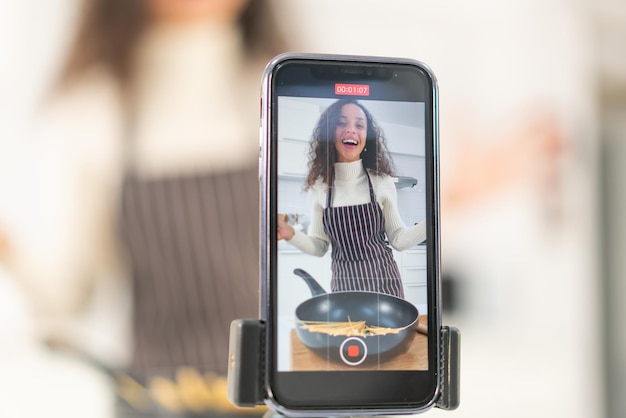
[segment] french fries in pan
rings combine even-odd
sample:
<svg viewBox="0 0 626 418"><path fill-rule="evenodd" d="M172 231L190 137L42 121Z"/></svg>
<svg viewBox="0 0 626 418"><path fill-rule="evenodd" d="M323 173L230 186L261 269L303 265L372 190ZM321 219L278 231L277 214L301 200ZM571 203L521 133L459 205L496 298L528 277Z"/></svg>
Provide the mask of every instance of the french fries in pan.
<svg viewBox="0 0 626 418"><path fill-rule="evenodd" d="M361 337L377 335L397 334L404 328L391 328L367 325L365 321L348 321L344 322L310 321L298 321L302 324L302 328L312 332L324 333L333 336L361 336Z"/></svg>

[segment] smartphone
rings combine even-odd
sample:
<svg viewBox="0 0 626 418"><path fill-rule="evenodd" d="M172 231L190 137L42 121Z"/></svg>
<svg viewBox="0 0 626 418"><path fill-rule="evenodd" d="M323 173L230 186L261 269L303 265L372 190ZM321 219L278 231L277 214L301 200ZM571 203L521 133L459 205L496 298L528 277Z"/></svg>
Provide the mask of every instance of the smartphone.
<svg viewBox="0 0 626 418"><path fill-rule="evenodd" d="M266 324L264 372L268 406L286 415L341 415L421 412L433 406L439 393L440 304L437 85L432 71L423 63L408 59L308 54L287 54L276 57L266 68L262 83L260 164L262 253L261 258L261 316Z"/></svg>

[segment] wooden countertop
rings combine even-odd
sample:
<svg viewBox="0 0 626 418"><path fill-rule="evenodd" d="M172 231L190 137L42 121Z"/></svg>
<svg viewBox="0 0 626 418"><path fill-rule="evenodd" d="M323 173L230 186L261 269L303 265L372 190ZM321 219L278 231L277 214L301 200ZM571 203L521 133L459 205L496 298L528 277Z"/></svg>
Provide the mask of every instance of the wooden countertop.
<svg viewBox="0 0 626 418"><path fill-rule="evenodd" d="M385 360L379 364L375 363L363 364L356 366L350 366L338 361L330 361L314 352L303 344L299 338L295 329L290 332L291 350L292 355L291 362L292 371L307 371L330 370L336 371L355 370L426 370L428 366L427 336L419 332L415 332L411 340L406 346L405 351ZM419 329L425 331L427 320L426 316L423 315L418 318Z"/></svg>

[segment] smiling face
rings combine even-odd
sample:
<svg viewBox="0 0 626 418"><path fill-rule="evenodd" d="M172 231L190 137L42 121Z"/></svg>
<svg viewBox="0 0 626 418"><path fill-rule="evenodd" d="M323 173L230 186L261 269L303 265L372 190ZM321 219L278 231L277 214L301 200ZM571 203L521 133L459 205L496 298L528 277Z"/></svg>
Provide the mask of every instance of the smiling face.
<svg viewBox="0 0 626 418"><path fill-rule="evenodd" d="M365 147L367 131L367 120L364 111L356 104L349 103L342 107L335 132L335 145L338 155L338 162L353 162L359 160L361 153Z"/></svg>

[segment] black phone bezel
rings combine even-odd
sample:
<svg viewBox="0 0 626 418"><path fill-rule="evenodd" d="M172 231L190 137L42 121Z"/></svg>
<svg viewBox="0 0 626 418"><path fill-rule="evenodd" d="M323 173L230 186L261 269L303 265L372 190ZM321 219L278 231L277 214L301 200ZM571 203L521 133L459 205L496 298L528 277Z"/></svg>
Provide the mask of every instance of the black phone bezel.
<svg viewBox="0 0 626 418"><path fill-rule="evenodd" d="M267 255L269 261L266 290L265 316L269 323L276 324L276 259L277 255L276 234L276 204L277 162L276 155L277 97L281 95L340 98L328 89L326 97L319 90L320 83L339 82L376 84L393 82L394 89L385 89L386 93L372 91L376 100L421 101L425 103L426 162L427 194L427 216L429 220L427 253L429 324L429 366L428 370L393 371L303 372L291 371L279 373L276 369L276 328L268 325L266 364L266 382L271 402L285 409L293 411L303 410L418 410L433 404L439 387L438 375L440 313L439 308L439 246L437 98L436 81L429 69L417 62L402 62L333 58L327 59L294 57L275 62L269 73L266 120L269 124L267 145L269 182L267 208L270 215L266 220L267 245L271 246ZM406 84L402 77L415 78L415 74L420 83Z"/></svg>

